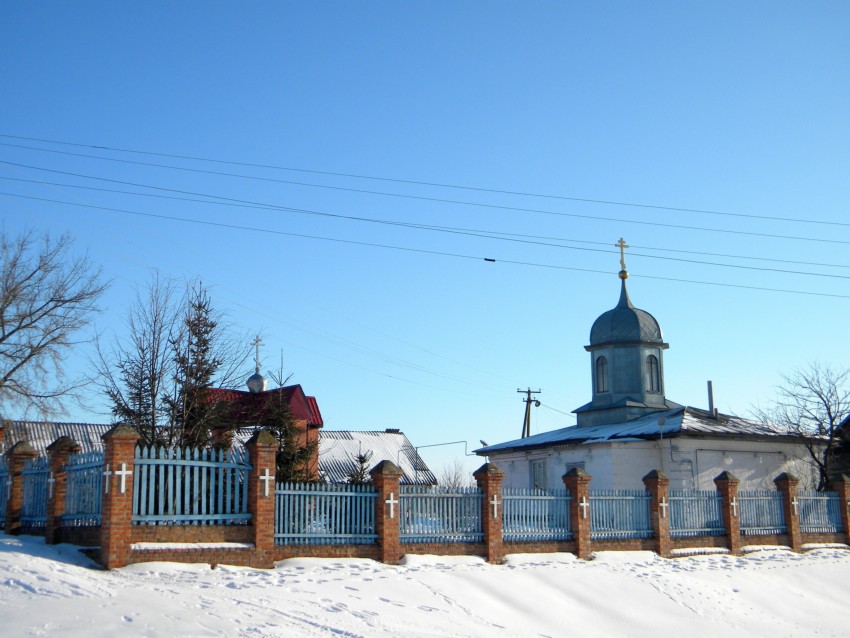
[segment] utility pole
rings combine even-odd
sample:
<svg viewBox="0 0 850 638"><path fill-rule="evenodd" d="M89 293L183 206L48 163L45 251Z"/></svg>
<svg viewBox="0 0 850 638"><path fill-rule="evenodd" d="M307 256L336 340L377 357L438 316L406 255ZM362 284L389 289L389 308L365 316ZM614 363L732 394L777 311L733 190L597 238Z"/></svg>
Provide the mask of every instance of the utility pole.
<svg viewBox="0 0 850 638"><path fill-rule="evenodd" d="M531 416L531 407L533 403L535 407L540 407L540 401L532 398L532 394L537 394L541 393L541 390L534 391L529 388L525 390L519 389L516 392L526 394L526 398L522 400L526 403L521 439L530 436Z"/></svg>

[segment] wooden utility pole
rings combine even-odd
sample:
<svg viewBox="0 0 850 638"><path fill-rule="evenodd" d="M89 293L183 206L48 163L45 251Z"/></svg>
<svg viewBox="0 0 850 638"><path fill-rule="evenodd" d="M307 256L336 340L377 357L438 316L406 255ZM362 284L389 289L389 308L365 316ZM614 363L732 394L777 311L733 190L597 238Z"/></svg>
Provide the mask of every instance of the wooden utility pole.
<svg viewBox="0 0 850 638"><path fill-rule="evenodd" d="M536 408L540 406L540 401L532 398L532 394L537 394L541 393L541 390L534 391L529 388L525 390L519 389L516 392L526 394L526 398L522 400L526 403L521 439L530 436L531 414L532 402Z"/></svg>

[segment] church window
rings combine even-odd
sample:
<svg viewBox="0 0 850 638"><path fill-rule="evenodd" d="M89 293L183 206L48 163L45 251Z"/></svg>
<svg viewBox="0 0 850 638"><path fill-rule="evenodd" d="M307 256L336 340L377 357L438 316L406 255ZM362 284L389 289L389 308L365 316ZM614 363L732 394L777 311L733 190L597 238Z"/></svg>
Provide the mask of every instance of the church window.
<svg viewBox="0 0 850 638"><path fill-rule="evenodd" d="M533 489L546 489L546 462L544 458L540 460L535 460L531 461L531 485Z"/></svg>
<svg viewBox="0 0 850 638"><path fill-rule="evenodd" d="M601 356L596 359L596 368L595 372L596 390L597 393L608 392L608 368L607 359Z"/></svg>
<svg viewBox="0 0 850 638"><path fill-rule="evenodd" d="M660 379L658 359L653 355L649 355L646 360L647 378L648 379L647 386L647 391L652 392L660 392Z"/></svg>

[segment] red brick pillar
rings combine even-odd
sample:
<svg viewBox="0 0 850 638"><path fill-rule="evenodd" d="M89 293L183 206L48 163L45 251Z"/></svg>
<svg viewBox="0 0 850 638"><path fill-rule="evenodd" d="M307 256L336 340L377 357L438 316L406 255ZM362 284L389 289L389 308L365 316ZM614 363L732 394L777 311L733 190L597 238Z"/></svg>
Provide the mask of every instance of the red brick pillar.
<svg viewBox="0 0 850 638"><path fill-rule="evenodd" d="M38 453L28 442L20 441L13 446L7 453L7 460L9 488L5 518L5 534L20 534L20 520L23 504L23 477L22 472L27 461L38 457Z"/></svg>
<svg viewBox="0 0 850 638"><path fill-rule="evenodd" d="M659 556L666 557L671 556L672 545L670 534L670 517L668 493L669 480L660 470L653 470L642 478L646 489L651 495L650 508L650 516L652 527L656 537L657 545L656 550Z"/></svg>
<svg viewBox="0 0 850 638"><path fill-rule="evenodd" d="M378 541L381 562L388 564L398 564L402 556L399 533L400 495L399 485L400 479L403 474L395 464L387 460L383 460L371 470L370 475L377 492L375 516L375 524Z"/></svg>
<svg viewBox="0 0 850 638"><path fill-rule="evenodd" d="M81 451L81 446L70 437L62 436L51 444L47 449L49 460L50 475L49 475L45 540L46 544L54 544L62 541L59 534L60 518L65 512L66 499L67 477L65 469L70 455Z"/></svg>
<svg viewBox="0 0 850 638"><path fill-rule="evenodd" d="M482 494L481 516L484 541L487 553L486 557L489 563L500 563L504 557L504 550L502 536L503 505L502 500L502 482L505 475L499 468L491 463L486 463L476 470L473 475Z"/></svg>
<svg viewBox="0 0 850 638"><path fill-rule="evenodd" d="M842 475L840 481L833 481L831 486L833 490L838 494L839 498L842 525L845 537L845 543L850 544L850 476Z"/></svg>
<svg viewBox="0 0 850 638"><path fill-rule="evenodd" d="M589 489L591 476L580 468L574 468L562 477L564 483L571 496L570 505L570 519L578 558L588 560L591 556L591 529L590 498Z"/></svg>
<svg viewBox="0 0 850 638"><path fill-rule="evenodd" d="M125 424L118 424L101 437L104 442L104 467L101 533L101 563L108 569L122 567L128 564L131 544L133 487L134 482L135 448L140 437L137 431Z"/></svg>
<svg viewBox="0 0 850 638"><path fill-rule="evenodd" d="M253 469L249 472L248 505L252 518L255 553L254 567L272 567L274 562L275 504L276 471L277 467L276 459L279 448L278 440L268 430L260 430L253 435L246 445Z"/></svg>
<svg viewBox="0 0 850 638"><path fill-rule="evenodd" d="M732 473L725 471L713 480L722 499L721 506L724 527L726 531L728 547L731 553L739 554L741 550L740 519L740 509L737 498L739 481Z"/></svg>
<svg viewBox="0 0 850 638"><path fill-rule="evenodd" d="M777 489L783 493L783 507L787 529L787 533L791 549L799 552L802 546L802 541L799 517L799 511L797 495L799 480L793 475L786 473L781 473L774 481Z"/></svg>

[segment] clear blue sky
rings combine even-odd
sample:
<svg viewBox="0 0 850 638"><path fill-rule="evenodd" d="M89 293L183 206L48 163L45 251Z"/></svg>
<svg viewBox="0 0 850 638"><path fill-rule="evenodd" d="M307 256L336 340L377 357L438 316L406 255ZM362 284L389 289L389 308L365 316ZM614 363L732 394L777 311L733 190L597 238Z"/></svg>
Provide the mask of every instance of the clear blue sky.
<svg viewBox="0 0 850 638"><path fill-rule="evenodd" d="M402 428L417 446L459 440L497 442L519 437L523 407L517 387L542 388L533 432L574 424L569 412L591 398L588 334L593 320L618 300L616 241L621 235L634 247L627 258L632 301L658 318L670 347L665 356L667 397L704 408L706 379L713 379L719 409L741 415L770 400L781 373L817 361L845 368L850 362L846 324L850 302L850 37L850 5L843 2L793 3L339 2L5 3L0 7L0 134L85 145L76 147L0 136L0 176L54 183L0 180L3 228L14 234L25 228L71 233L113 281L97 329L120 332L135 286L144 285L152 268L177 279L201 277L238 327L265 335L264 369L276 369L282 348L288 373L319 401L328 429ZM484 231L489 237L447 233L291 212L110 193L70 185L162 194L166 191L99 181L93 177L339 215ZM721 215L343 177L331 172L542 195L731 213ZM471 257L457 257L198 224L167 218L180 218ZM274 182L108 161L28 149L21 146L281 180ZM278 170L92 149L97 146L300 169ZM93 389L89 409L71 408L70 418L101 421L102 402ZM426 449L426 460L436 467L462 452L462 446ZM493 239L494 232L544 237L547 245ZM16 197L9 194L105 207L101 210ZM770 269L758 270L675 261L670 258ZM88 355L81 347L70 363L82 369ZM816 295L773 292L755 288L801 291Z"/></svg>

